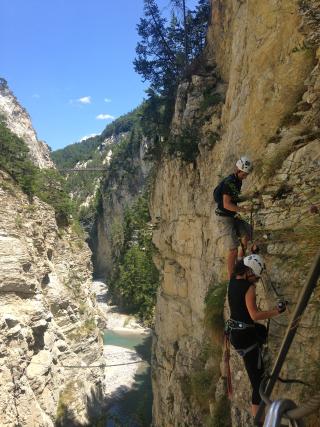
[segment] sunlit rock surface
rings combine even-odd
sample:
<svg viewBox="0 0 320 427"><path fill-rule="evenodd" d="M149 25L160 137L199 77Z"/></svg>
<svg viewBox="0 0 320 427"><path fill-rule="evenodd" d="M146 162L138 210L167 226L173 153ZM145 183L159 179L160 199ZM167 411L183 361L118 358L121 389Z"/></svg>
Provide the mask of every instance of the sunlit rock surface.
<svg viewBox="0 0 320 427"><path fill-rule="evenodd" d="M50 153L48 145L44 142L39 140L35 131L32 125L31 119L26 109L22 107L4 79L0 78L0 115L4 120L8 128L14 133L24 140L28 147L29 147L31 160L40 168L50 168L54 167L52 160L50 158Z"/></svg>
<svg viewBox="0 0 320 427"><path fill-rule="evenodd" d="M1 427L19 425L28 427L62 425L69 426L71 422L77 422L87 426L90 418L99 413L103 399L104 368L81 369L82 366L103 364L103 344L97 324L101 316L91 289L91 280L92 268L90 260L90 252L84 241L69 228L58 229L53 209L36 198L32 202L19 190L5 173L0 172L0 371L0 399Z"/></svg>
<svg viewBox="0 0 320 427"><path fill-rule="evenodd" d="M204 299L209 287L226 281L225 253L215 218L212 191L222 177L231 173L236 159L244 153L253 159L255 167L254 172L245 182L243 191L260 190L261 196L255 200L254 222L255 237L260 239L270 278L293 305L296 301L319 242L320 217L309 212L312 204L319 206L320 127L319 118L320 101L319 42L319 25L316 21L317 2L303 2L299 5L288 0L265 2L223 0L213 2L211 26L209 30L206 60L188 83L180 84L172 130L177 135L203 117L201 132L200 154L195 162L185 163L177 159L163 161L158 170L151 202L152 219L155 227L154 242L160 253L155 260L163 278L157 299L153 364L154 425L158 427L206 425L209 416L214 417L214 406L224 392L222 387L212 391L209 404L199 401L187 385L194 374L209 334L204 328ZM284 368L283 376L308 379L311 383L315 381L320 351L318 335L319 319L317 312L320 296L317 289L309 306ZM251 425L250 406L251 389L241 360L232 352L231 367L234 392L231 410L233 427L246 427ZM271 357L275 356L290 317L282 315L277 324L271 321L269 345ZM299 401L310 392L296 385L277 388L277 395ZM276 303L272 292L265 293L259 284L259 303L262 308ZM201 108L209 86L211 95L218 94L205 109ZM206 363L219 366L220 362L211 357ZM213 132L216 139L210 144ZM221 375L225 374L221 363Z"/></svg>

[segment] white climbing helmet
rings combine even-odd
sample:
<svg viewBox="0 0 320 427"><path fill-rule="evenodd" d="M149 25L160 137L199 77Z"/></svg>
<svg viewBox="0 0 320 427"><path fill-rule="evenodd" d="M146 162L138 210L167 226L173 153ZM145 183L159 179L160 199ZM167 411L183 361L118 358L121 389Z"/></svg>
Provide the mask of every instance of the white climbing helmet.
<svg viewBox="0 0 320 427"><path fill-rule="evenodd" d="M244 173L249 173L251 172L253 167L252 164L251 160L246 157L247 156L242 156L236 163L236 167L241 171L246 172Z"/></svg>
<svg viewBox="0 0 320 427"><path fill-rule="evenodd" d="M244 265L245 265L250 268L257 277L260 277L263 271L264 269L265 271L265 264L261 256L255 254L251 254L251 255L245 257L243 260Z"/></svg>

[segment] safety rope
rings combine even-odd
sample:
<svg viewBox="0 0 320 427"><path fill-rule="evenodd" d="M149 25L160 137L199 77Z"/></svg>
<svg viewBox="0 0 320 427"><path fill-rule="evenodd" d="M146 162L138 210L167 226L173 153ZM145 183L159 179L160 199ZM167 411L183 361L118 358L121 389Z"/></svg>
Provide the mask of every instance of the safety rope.
<svg viewBox="0 0 320 427"><path fill-rule="evenodd" d="M319 409L320 405L320 392L319 392L309 398L304 404L300 406L295 409L291 410L286 413L289 419L299 419L307 416L313 413Z"/></svg>
<svg viewBox="0 0 320 427"><path fill-rule="evenodd" d="M295 420L302 417L310 414L320 407L320 392L319 394L308 400L308 402L301 407L292 409L286 413L288 417ZM302 380L292 379L284 379L279 376L280 371L276 374L275 367L272 374L272 375L268 377L269 381L266 391L270 394L272 390L271 385L273 383L277 380L284 383L298 383L307 386L311 386ZM296 334L301 321L304 309L301 313L294 316L287 330L287 334ZM262 392L264 399L260 405L259 410L254 421L258 422L261 417L263 409L263 403L270 405L270 401L267 396L266 393ZM284 295L278 292L266 271L267 280L277 298L283 299ZM250 219L251 239L252 243L254 238L253 219L253 204L251 199ZM315 287L319 276L319 271L316 279L313 278L313 287ZM313 217L314 213L318 213L318 209L310 209ZM261 278L262 283L265 290L267 289L266 284L263 278ZM270 319L268 319L267 325L267 329L269 329L270 323ZM316 270L317 261L316 260L314 269ZM308 300L304 302L306 307ZM291 314L288 310L287 315ZM310 273L310 278L312 277L312 273Z"/></svg>
<svg viewBox="0 0 320 427"><path fill-rule="evenodd" d="M251 231L250 240L253 244L254 234L254 227L253 210L253 199L251 199L250 217L250 229Z"/></svg>
<svg viewBox="0 0 320 427"><path fill-rule="evenodd" d="M264 271L264 275L266 276L267 282L270 286L274 294L278 299L278 303L282 302L286 304L287 310L285 311L288 316L290 313L287 302L284 298L284 294L280 293L274 285L267 271ZM254 234L254 230L253 203L253 199L251 198L250 220L250 228L251 232L250 239L253 246ZM266 295L268 294L267 290L268 288L263 277L261 275L260 279L264 288L264 289ZM268 319L267 322L267 331L269 331L270 323L270 319ZM257 253L259 251L259 247L258 249Z"/></svg>
<svg viewBox="0 0 320 427"><path fill-rule="evenodd" d="M285 412L284 416L292 420L297 420L305 417L313 413L320 408L320 392L317 393L311 397L304 403L298 407L289 410ZM273 402L264 391L267 380L271 378L266 376L263 380L260 385L260 389L259 390L261 398L265 405L265 406L270 407L273 403ZM296 382L310 387L310 384L304 382L299 380L284 380L278 376L278 380L284 382Z"/></svg>
<svg viewBox="0 0 320 427"><path fill-rule="evenodd" d="M285 384L300 384L311 388L312 386L312 385L304 381L299 379L285 378L278 376L277 381L278 381ZM260 384L262 384L266 385L266 381L268 381L271 377L270 373L269 375L265 375L264 378L263 382ZM263 390L263 387L260 385L261 390Z"/></svg>
<svg viewBox="0 0 320 427"><path fill-rule="evenodd" d="M224 357L225 363L225 368L226 376L227 388L228 398L231 399L233 394L232 383L231 373L230 364L230 343L229 338L227 334L226 333L224 337L225 349L225 359Z"/></svg>
<svg viewBox="0 0 320 427"><path fill-rule="evenodd" d="M149 363L149 362L142 360L137 361L129 362L117 364L110 364L90 365L85 365L87 366L81 365L57 365L57 367L61 367L70 369L77 368L85 369L98 368L104 368L116 366L122 366L140 363ZM34 364L47 367L48 365L43 364L39 362L30 361L27 365Z"/></svg>
<svg viewBox="0 0 320 427"><path fill-rule="evenodd" d="M282 367L292 343L303 314L308 304L310 298L317 284L320 274L320 249L311 268L305 284L300 294L300 296L288 327L276 360L266 388L263 394L268 397L271 393L278 378ZM263 413L265 405L264 400L260 404L258 412L255 418L255 422L259 422ZM320 404L320 397L319 402Z"/></svg>

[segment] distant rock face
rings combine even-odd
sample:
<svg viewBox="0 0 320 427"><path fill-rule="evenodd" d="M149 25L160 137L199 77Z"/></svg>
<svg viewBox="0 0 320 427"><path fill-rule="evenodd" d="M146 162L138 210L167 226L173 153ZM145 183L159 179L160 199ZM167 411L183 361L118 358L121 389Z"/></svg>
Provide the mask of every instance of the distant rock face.
<svg viewBox="0 0 320 427"><path fill-rule="evenodd" d="M70 229L58 229L53 209L36 198L32 203L14 184L9 176L0 171L0 362L0 425L4 427L22 426L29 427L45 427L77 425L89 425L91 417L100 413L102 403L104 370L98 366L103 364L103 344L98 326L100 314L90 287L92 270L89 247ZM97 367L88 369L80 368L92 364Z"/></svg>
<svg viewBox="0 0 320 427"><path fill-rule="evenodd" d="M120 143L122 139L127 137L129 133L120 133L104 139L102 143L97 147L95 153L93 153L93 156L98 153L99 153L101 165L100 163L99 168L107 169L111 161L112 157L112 151L116 145ZM71 192L71 197L77 199L81 207L89 207L94 201L95 196L97 191L101 184L102 176L102 171L101 175L93 178L94 186L93 190L89 193L83 194L83 187L73 189L75 190ZM95 163L92 158L85 161L80 161L75 164L74 168L81 169L90 169Z"/></svg>
<svg viewBox="0 0 320 427"><path fill-rule="evenodd" d="M320 206L319 184L320 146L320 68L319 23L315 12L318 2L313 1L294 3L288 0L265 2L219 0L212 3L212 25L208 32L207 64L213 67L212 75L200 73L179 86L172 131L178 133L199 118L204 117L203 142L199 146L200 154L195 162L186 164L178 159L164 160L157 171L151 203L152 220L155 226L154 242L159 251L156 261L163 277L157 300L153 360L153 388L154 392L153 425L159 427L214 425L226 427L213 417L218 390L211 390L210 406L191 390L190 383L208 338L208 332L204 327L205 298L208 288L226 282L225 247L216 221L212 191L222 177L230 174L239 155L245 154L253 159L255 168L244 184L244 191L259 190L262 197L254 201L254 234L260 241L270 278L294 305L304 282L308 269L319 245L320 233L320 214L311 214L310 205ZM318 309L320 297L318 288L305 315L283 370L285 377L308 379L313 385L319 373L320 344L318 334L320 324ZM231 368L234 394L231 404L232 427L247 427L252 425L250 410L251 389L241 358L232 351ZM270 355L274 359L290 317L282 314L277 323L271 322L269 343ZM296 386L277 386L276 396L290 398L297 401L311 393ZM271 291L258 285L260 307L273 307L276 301ZM217 137L213 145L207 144L205 136L213 130ZM198 372L198 390L200 377L204 372ZM209 391L201 389L204 395ZM207 365L213 362L208 358Z"/></svg>
<svg viewBox="0 0 320 427"><path fill-rule="evenodd" d="M114 171L107 174L107 178L101 181L101 212L97 215L91 236L93 255L93 262L95 266L95 274L99 277L109 277L113 269L112 244L112 231L117 225L123 221L125 209L130 206L143 190L146 183L146 178L150 172L151 164L145 160L145 153L147 145L147 141L143 138L140 144L130 156L126 160L126 164L119 163ZM105 140L101 146L101 148L106 154L105 158L108 165L112 160L112 156L109 149L110 146L116 144L123 138L129 138L129 133L122 133Z"/></svg>
<svg viewBox="0 0 320 427"><path fill-rule="evenodd" d="M46 143L38 140L36 133L32 126L31 119L28 113L19 103L17 99L9 88L6 80L0 78L0 115L4 117L6 125L11 131L24 140L28 147L29 147L31 160L40 168L51 168L55 166L50 158L50 152Z"/></svg>

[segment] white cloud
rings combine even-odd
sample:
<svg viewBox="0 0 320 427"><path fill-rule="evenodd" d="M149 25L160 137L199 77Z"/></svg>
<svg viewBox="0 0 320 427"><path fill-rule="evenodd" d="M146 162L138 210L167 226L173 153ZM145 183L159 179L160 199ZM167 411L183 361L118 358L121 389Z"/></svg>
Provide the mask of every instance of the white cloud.
<svg viewBox="0 0 320 427"><path fill-rule="evenodd" d="M100 115L96 116L96 119L101 120L114 120L115 118L114 116L107 114L98 114Z"/></svg>
<svg viewBox="0 0 320 427"><path fill-rule="evenodd" d="M110 103L112 100L108 98L106 98L103 100L107 103Z"/></svg>
<svg viewBox="0 0 320 427"><path fill-rule="evenodd" d="M82 97L78 99L77 98L77 102L81 103L82 104L91 104L91 96L84 96L86 97Z"/></svg>
<svg viewBox="0 0 320 427"><path fill-rule="evenodd" d="M85 140L98 135L97 133L91 133L93 134L87 135L85 136L80 139L80 143L81 142Z"/></svg>
<svg viewBox="0 0 320 427"><path fill-rule="evenodd" d="M36 99L40 98L40 95L36 93L32 95L32 98L36 98Z"/></svg>

